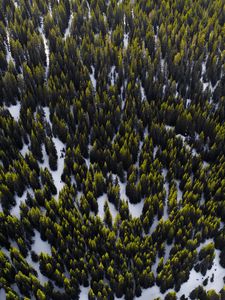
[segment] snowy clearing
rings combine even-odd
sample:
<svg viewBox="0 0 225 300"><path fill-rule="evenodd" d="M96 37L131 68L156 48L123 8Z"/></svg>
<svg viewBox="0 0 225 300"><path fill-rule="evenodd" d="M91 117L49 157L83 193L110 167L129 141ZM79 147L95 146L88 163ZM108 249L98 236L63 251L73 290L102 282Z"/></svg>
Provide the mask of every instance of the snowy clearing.
<svg viewBox="0 0 225 300"><path fill-rule="evenodd" d="M10 213L12 214L10 215L17 217L19 220L20 218L20 204L25 202L26 198L27 192L30 192L31 194L31 189L26 190L23 194L22 197L18 197L17 194L15 197L16 205L12 208Z"/></svg>
<svg viewBox="0 0 225 300"><path fill-rule="evenodd" d="M35 233L34 242L32 246L32 249L36 254L40 255L42 252L51 255L51 248L50 244L46 241L43 241L40 236L40 233L36 230L34 230Z"/></svg>

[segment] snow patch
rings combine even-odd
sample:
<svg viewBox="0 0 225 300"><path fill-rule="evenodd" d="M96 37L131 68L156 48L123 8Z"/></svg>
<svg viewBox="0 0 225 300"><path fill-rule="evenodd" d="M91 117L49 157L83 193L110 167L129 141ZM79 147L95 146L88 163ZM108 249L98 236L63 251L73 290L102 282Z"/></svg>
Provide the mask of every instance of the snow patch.
<svg viewBox="0 0 225 300"><path fill-rule="evenodd" d="M58 158L57 163L57 169L56 171L52 171L49 166L48 157L46 150L44 145L42 145L43 161L42 163L39 163L39 166L43 169L47 168L51 174L55 185L57 190L57 198L58 196L60 191L63 187L66 184L61 180L61 176L63 172L64 166L64 160L65 156L64 151L66 147L58 138L53 137L53 139L52 139L55 145L57 153Z"/></svg>
<svg viewBox="0 0 225 300"><path fill-rule="evenodd" d="M124 13L124 34L123 41L124 49L127 49L129 41L129 35L125 32L126 18Z"/></svg>
<svg viewBox="0 0 225 300"><path fill-rule="evenodd" d="M54 182L57 189L57 196L58 196L60 191L63 187L66 184L61 180L61 176L63 172L64 166L64 156L65 156L62 150L66 148L64 144L57 138L53 138L53 141L55 145L57 152L58 157L57 170L55 171L51 171Z"/></svg>
<svg viewBox="0 0 225 300"><path fill-rule="evenodd" d="M114 86L115 85L115 81L116 81L118 77L118 73L115 71L116 67L114 66L112 66L109 74L109 77L111 81L111 85Z"/></svg>
<svg viewBox="0 0 225 300"><path fill-rule="evenodd" d="M95 72L95 68L92 66L91 65L92 73L90 75L90 80L91 78L92 85L95 91L96 91L96 80L94 76Z"/></svg>
<svg viewBox="0 0 225 300"><path fill-rule="evenodd" d="M16 105L12 105L6 108L9 110L9 111L11 115L14 119L16 121L18 121L20 116L21 103L19 101Z"/></svg>
<svg viewBox="0 0 225 300"><path fill-rule="evenodd" d="M97 198L98 206L98 215L103 221L104 217L104 205L106 200L108 203L109 209L112 216L113 221L118 213L113 204L108 201L108 198L106 194L103 195Z"/></svg>
<svg viewBox="0 0 225 300"><path fill-rule="evenodd" d="M142 85L140 87L141 95L142 103L145 99L146 101L146 96L145 91Z"/></svg>
<svg viewBox="0 0 225 300"><path fill-rule="evenodd" d="M4 300L5 298L6 300L6 293L4 288L2 287L0 290L0 299Z"/></svg>
<svg viewBox="0 0 225 300"><path fill-rule="evenodd" d="M158 152L158 146L155 146L153 150L153 158L155 161L157 150Z"/></svg>
<svg viewBox="0 0 225 300"><path fill-rule="evenodd" d="M132 203L128 202L129 210L132 216L132 218L140 218L140 216L141 216L144 204L144 200L142 199L139 203L135 204L130 204Z"/></svg>
<svg viewBox="0 0 225 300"><path fill-rule="evenodd" d="M8 28L6 30L6 34L7 42L5 43L6 51L6 58L8 65L11 60L14 64L15 66L15 62L12 56L10 44L10 36Z"/></svg>
<svg viewBox="0 0 225 300"><path fill-rule="evenodd" d="M179 184L180 184L180 180L175 180L177 187L177 201L179 202L181 199L182 201L183 193L180 189Z"/></svg>
<svg viewBox="0 0 225 300"><path fill-rule="evenodd" d="M71 12L68 24L68 26L65 31L64 38L64 40L70 35L72 22L73 20L73 13Z"/></svg>
<svg viewBox="0 0 225 300"><path fill-rule="evenodd" d="M190 105L192 101L190 100L192 99L187 99L186 102L186 107L187 109Z"/></svg>
<svg viewBox="0 0 225 300"><path fill-rule="evenodd" d="M50 52L48 42L44 33L44 28L43 17L41 17L41 28L40 26L39 31L42 37L44 44L45 53L46 57L46 67L45 76L46 80L47 80L49 72L50 58Z"/></svg>
<svg viewBox="0 0 225 300"><path fill-rule="evenodd" d="M164 188L166 192L166 197L165 201L164 210L163 219L166 220L169 218L168 211L168 202L169 188L169 184L166 179L166 177L168 172L165 168L164 170L163 168L162 173L164 180Z"/></svg>
<svg viewBox="0 0 225 300"><path fill-rule="evenodd" d="M27 153L28 155L29 151L29 146L26 144L24 144L22 150L20 150L21 155L24 157L26 156Z"/></svg>
<svg viewBox="0 0 225 300"><path fill-rule="evenodd" d="M25 202L28 191L32 196L33 194L33 192L31 188L27 188L29 189L26 189L21 197L20 197L17 195L15 196L16 204L14 207L13 206L10 212L11 215L17 217L19 220L20 218L20 205Z"/></svg>
<svg viewBox="0 0 225 300"><path fill-rule="evenodd" d="M126 33L125 32L123 40L124 48L127 49L128 45L129 41L128 43L129 37L130 36Z"/></svg>
<svg viewBox="0 0 225 300"><path fill-rule="evenodd" d="M45 117L48 123L51 124L50 117L50 111L49 107L43 107L44 113L45 113Z"/></svg>
<svg viewBox="0 0 225 300"><path fill-rule="evenodd" d="M141 216L144 204L144 200L142 198L141 201L139 203L135 204L130 203L129 199L126 194L126 183L122 183L120 179L114 174L113 175L113 179L114 181L116 177L118 178L118 182L120 189L120 199L123 200L127 201L128 203L129 212L130 212L133 218L139 218Z"/></svg>
<svg viewBox="0 0 225 300"><path fill-rule="evenodd" d="M47 254L51 255L51 248L50 244L46 241L46 242L42 240L40 236L40 232L39 232L36 230L34 230L35 233L34 242L32 246L32 250L39 255L43 252L43 253L47 253Z"/></svg>
<svg viewBox="0 0 225 300"><path fill-rule="evenodd" d="M27 258L26 259L29 265L30 265L36 270L38 275L37 274L39 281L40 279L40 283L43 285L49 281L49 279L41 273L39 267L39 263L37 262L33 262L31 258L31 253L29 253Z"/></svg>
<svg viewBox="0 0 225 300"><path fill-rule="evenodd" d="M88 300L88 294L90 287L85 287L81 286L80 289L81 291L79 296L79 300Z"/></svg>

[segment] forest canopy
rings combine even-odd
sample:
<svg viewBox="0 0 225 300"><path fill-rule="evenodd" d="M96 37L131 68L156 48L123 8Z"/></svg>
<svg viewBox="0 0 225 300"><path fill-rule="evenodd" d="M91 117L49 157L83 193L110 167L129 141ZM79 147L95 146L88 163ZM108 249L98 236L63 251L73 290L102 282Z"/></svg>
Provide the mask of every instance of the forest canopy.
<svg viewBox="0 0 225 300"><path fill-rule="evenodd" d="M118 299L180 299L225 300L225 293L225 175L225 4L223 0L179 0L175 1L141 0L0 0L0 298L9 300L26 299L69 299L109 300Z"/></svg>

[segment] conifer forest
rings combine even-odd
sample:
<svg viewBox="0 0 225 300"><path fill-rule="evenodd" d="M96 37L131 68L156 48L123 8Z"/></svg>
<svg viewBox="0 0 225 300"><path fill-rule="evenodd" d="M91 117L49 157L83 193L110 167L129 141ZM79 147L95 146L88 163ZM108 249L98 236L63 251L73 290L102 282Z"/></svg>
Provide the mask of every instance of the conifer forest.
<svg viewBox="0 0 225 300"><path fill-rule="evenodd" d="M225 300L225 0L0 0L0 300L195 300Z"/></svg>

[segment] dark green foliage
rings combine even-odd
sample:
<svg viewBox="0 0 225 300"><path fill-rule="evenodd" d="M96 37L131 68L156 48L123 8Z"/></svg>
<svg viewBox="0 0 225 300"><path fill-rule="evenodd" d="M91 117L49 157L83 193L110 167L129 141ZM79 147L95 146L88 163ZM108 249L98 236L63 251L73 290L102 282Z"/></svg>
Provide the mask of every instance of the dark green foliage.
<svg viewBox="0 0 225 300"><path fill-rule="evenodd" d="M81 286L89 287L88 299L113 300L115 296L130 300L141 296L143 289L148 289L157 284L165 299L177 299L176 292L182 290L182 284L188 280L192 268L206 276L202 286L213 281L214 277L208 278L207 271L213 267L215 248L219 251L221 266L225 267L225 231L221 222L225 222L225 109L225 48L224 37L225 7L223 1L176 1L128 1L22 0L10 1L1 0L0 5L0 202L2 210L0 214L0 288L5 289L6 299L34 298L39 300L50 299L79 299ZM222 299L225 292L206 291L200 286L190 292L190 299ZM45 243L50 252L37 253L33 241L39 231L41 239L40 244ZM44 279L40 279L36 270L39 266ZM182 295L180 299L186 299L188 295Z"/></svg>

